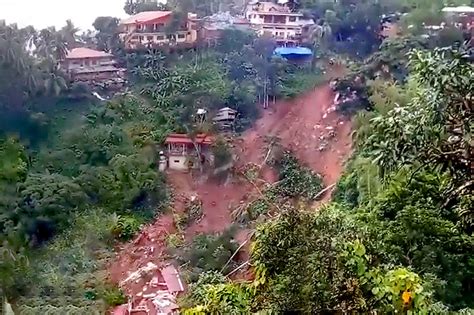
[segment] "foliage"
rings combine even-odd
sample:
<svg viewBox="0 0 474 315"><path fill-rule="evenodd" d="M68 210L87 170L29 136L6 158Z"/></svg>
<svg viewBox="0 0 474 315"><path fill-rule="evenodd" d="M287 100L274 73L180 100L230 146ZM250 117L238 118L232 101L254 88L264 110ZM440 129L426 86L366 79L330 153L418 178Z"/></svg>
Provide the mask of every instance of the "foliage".
<svg viewBox="0 0 474 315"><path fill-rule="evenodd" d="M233 263L227 264L227 263L237 248L236 242L233 238L234 230L231 228L220 234L201 234L195 237L189 245L177 251L176 256L177 260L182 263L188 263L190 273L189 277L192 282L196 281L199 275L204 272L213 271L220 271L224 268L223 272L227 272L232 269Z"/></svg>
<svg viewBox="0 0 474 315"><path fill-rule="evenodd" d="M298 310L309 313L332 312L338 311L345 312L398 311L404 310L421 311L430 295L423 287L418 276L404 269L390 269L384 266L377 266L377 260L366 249L364 243L369 241L362 225L353 217L335 206L320 210L320 214L307 214L292 210L274 222L265 224L258 228L253 248L252 255L257 273L257 281L262 284L263 299L273 309L278 312L285 312ZM403 292L410 292L410 300L404 304Z"/></svg>
<svg viewBox="0 0 474 315"><path fill-rule="evenodd" d="M71 220L71 228L60 234L46 246L36 252L30 260L30 267L17 281L16 286L23 291L20 298L15 303L23 308L32 308L36 309L73 307L79 308L88 307L98 311L106 309L103 300L105 291L111 288L106 282L106 275L101 272L112 255L111 245L113 238L111 232L114 221L114 216L101 209L94 208L80 214L72 215Z"/></svg>
<svg viewBox="0 0 474 315"><path fill-rule="evenodd" d="M310 200L315 199L323 187L321 177L310 169L306 167L301 166L296 158L289 152L285 152L281 160L277 161L277 167L279 171L279 181L278 186L274 187L275 193L284 197L302 197Z"/></svg>
<svg viewBox="0 0 474 315"><path fill-rule="evenodd" d="M224 139L220 138L218 138L214 143L212 150L214 157L214 167L217 168L221 167L227 164L232 161L232 153L231 153L229 145L226 143Z"/></svg>
<svg viewBox="0 0 474 315"><path fill-rule="evenodd" d="M123 241L131 240L140 229L141 225L140 220L133 216L121 215L123 216L118 216L115 224L112 228L112 234L117 238Z"/></svg>
<svg viewBox="0 0 474 315"><path fill-rule="evenodd" d="M113 306L122 305L126 303L127 303L127 299L122 290L117 287L113 286L109 286L108 288L104 288L100 293L99 295L104 301L108 306Z"/></svg>
<svg viewBox="0 0 474 315"><path fill-rule="evenodd" d="M0 139L0 183L9 182L20 182L24 180L28 171L28 162L25 150L23 146L19 143L17 139L11 138L6 139Z"/></svg>
<svg viewBox="0 0 474 315"><path fill-rule="evenodd" d="M186 202L185 208L183 213L175 213L175 222L178 229L182 231L187 227L193 223L198 222L203 217L202 201L196 197L195 198Z"/></svg>
<svg viewBox="0 0 474 315"><path fill-rule="evenodd" d="M431 280L435 297L456 309L472 305L472 294L471 286L472 262L469 257L473 245L470 225L472 211L468 210L471 206L469 197L472 193L470 170L465 168L471 159L469 143L472 117L469 76L473 73L472 66L456 52L435 50L434 52L415 52L411 59L412 75L405 86L372 84L373 94L370 99L374 106L375 111L361 113L357 118L356 142L358 154L339 183L335 196L337 201L350 205L353 210L364 215L364 222L370 222L369 231L383 243L379 253L382 260L391 264L408 266L424 278ZM457 270L465 270L461 275Z"/></svg>
<svg viewBox="0 0 474 315"><path fill-rule="evenodd" d="M217 314L221 313L228 314L248 314L250 311L249 297L250 295L246 288L240 285L231 283L224 283L222 284L206 285L201 290L202 297L195 302L202 303L192 308L186 310L184 314Z"/></svg>
<svg viewBox="0 0 474 315"><path fill-rule="evenodd" d="M101 50L111 52L117 49L117 44L119 41L118 30L120 19L113 17L104 16L102 17L97 17L93 24L94 27L97 32L95 36L97 43L97 48Z"/></svg>
<svg viewBox="0 0 474 315"><path fill-rule="evenodd" d="M124 10L127 14L132 15L142 12L147 11L161 11L166 9L166 6L164 5L160 2L156 0L125 0Z"/></svg>

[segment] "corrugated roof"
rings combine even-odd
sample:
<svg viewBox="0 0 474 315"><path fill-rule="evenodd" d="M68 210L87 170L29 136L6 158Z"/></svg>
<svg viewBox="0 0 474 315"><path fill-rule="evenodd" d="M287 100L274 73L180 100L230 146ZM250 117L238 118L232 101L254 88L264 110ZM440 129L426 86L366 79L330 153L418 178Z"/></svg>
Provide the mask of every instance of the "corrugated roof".
<svg viewBox="0 0 474 315"><path fill-rule="evenodd" d="M169 292L173 293L178 292L183 292L184 288L178 272L174 266L170 265L166 267L161 271L163 277L165 281Z"/></svg>
<svg viewBox="0 0 474 315"><path fill-rule="evenodd" d="M103 51L99 51L83 47L79 48L75 48L69 51L67 55L66 54L66 59L75 59L92 58L109 57L113 57L113 55L105 52Z"/></svg>
<svg viewBox="0 0 474 315"><path fill-rule="evenodd" d="M274 50L274 53L281 56L290 55L294 55L309 56L313 54L313 51L312 53L311 49L304 47L279 47Z"/></svg>
<svg viewBox="0 0 474 315"><path fill-rule="evenodd" d="M143 23L168 16L168 15L172 14L172 11L144 11L146 12L141 12L126 19L122 21L121 20L121 24L128 24Z"/></svg>
<svg viewBox="0 0 474 315"><path fill-rule="evenodd" d="M165 141L166 144L171 143L192 144L192 141L190 137L186 134L169 134ZM201 144L212 144L213 140L214 139L210 136L206 134L197 134L195 138L196 143Z"/></svg>

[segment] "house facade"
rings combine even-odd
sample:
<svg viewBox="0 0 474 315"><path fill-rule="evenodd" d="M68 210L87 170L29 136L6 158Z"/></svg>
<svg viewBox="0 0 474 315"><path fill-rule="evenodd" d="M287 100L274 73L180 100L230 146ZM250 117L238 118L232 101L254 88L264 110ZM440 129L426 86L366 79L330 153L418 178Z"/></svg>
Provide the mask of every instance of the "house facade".
<svg viewBox="0 0 474 315"><path fill-rule="evenodd" d="M79 82L85 82L89 83L94 82L98 82L110 80L120 80L122 77L123 69L116 68L116 63L112 54L87 48L74 48L68 52L62 66L70 77L72 81Z"/></svg>
<svg viewBox="0 0 474 315"><path fill-rule="evenodd" d="M166 153L168 160L168 166L170 169L184 171L188 170L192 168L197 168L199 165L199 158L202 164L213 164L213 158L210 150L213 143L213 138L205 134L199 134L195 136L194 141L186 134L171 134L165 139L165 144L167 148ZM195 151L197 146L199 152Z"/></svg>
<svg viewBox="0 0 474 315"><path fill-rule="evenodd" d="M245 16L246 18L259 35L270 35L281 45L297 45L301 43L304 35L304 30L314 24L314 20L305 18L303 14L296 12L292 12L288 6L274 3L272 2L253 2L248 5L246 9Z"/></svg>
<svg viewBox="0 0 474 315"><path fill-rule="evenodd" d="M243 31L247 31L251 30L249 21L244 18L231 15L229 12L220 12L210 16L204 17L201 22L200 28L198 34L201 42L208 46L213 46L217 44L219 40L223 35L224 30L229 29L235 29Z"/></svg>
<svg viewBox="0 0 474 315"><path fill-rule="evenodd" d="M193 47L197 42L197 18L196 14L189 13L184 19L177 21L172 11L145 11L129 17L120 23L120 37L124 44L126 49L131 50L154 48L169 46Z"/></svg>

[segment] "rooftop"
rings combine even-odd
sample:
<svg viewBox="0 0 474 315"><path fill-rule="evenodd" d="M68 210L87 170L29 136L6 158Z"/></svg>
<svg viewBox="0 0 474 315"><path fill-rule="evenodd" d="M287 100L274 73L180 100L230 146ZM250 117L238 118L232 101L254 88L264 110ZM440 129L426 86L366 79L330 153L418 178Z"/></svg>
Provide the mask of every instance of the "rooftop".
<svg viewBox="0 0 474 315"><path fill-rule="evenodd" d="M121 20L121 24L127 24L144 23L158 19L165 17L166 17L172 14L172 11L144 11L146 12L141 12L137 14L133 15L126 19L122 21Z"/></svg>
<svg viewBox="0 0 474 315"><path fill-rule="evenodd" d="M66 54L66 59L76 59L91 58L112 57L113 57L113 55L105 52L103 51L99 51L83 47L79 48L75 48L69 51L67 55Z"/></svg>
<svg viewBox="0 0 474 315"><path fill-rule="evenodd" d="M186 134L169 134L165 141L166 144L172 143L187 144L192 144L192 141L190 137ZM195 136L195 142L199 144L204 144L209 145L213 143L213 138L210 136L206 134L199 134Z"/></svg>

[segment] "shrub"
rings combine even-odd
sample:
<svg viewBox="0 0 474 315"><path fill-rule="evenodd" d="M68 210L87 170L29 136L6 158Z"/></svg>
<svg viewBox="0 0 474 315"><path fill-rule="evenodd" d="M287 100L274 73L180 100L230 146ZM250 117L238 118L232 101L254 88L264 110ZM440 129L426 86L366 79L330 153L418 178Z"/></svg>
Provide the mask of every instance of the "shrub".
<svg viewBox="0 0 474 315"><path fill-rule="evenodd" d="M225 272L230 271L235 264L228 264L226 267L224 266L239 246L233 237L234 233L234 228L231 228L220 234L202 234L195 237L189 246L187 246L181 249L176 253L177 259L180 263L187 263L191 271L190 278L192 282L197 280L200 274L209 271L220 271L223 267Z"/></svg>
<svg viewBox="0 0 474 315"><path fill-rule="evenodd" d="M107 305L111 306L115 306L124 304L127 302L127 298L122 290L116 286L108 285L107 287L102 290L102 292L100 292L99 297L104 300Z"/></svg>
<svg viewBox="0 0 474 315"><path fill-rule="evenodd" d="M314 200L323 187L321 176L313 171L309 168L301 166L296 158L289 152L285 152L281 160L277 162L277 167L279 171L279 177L280 181L278 185L273 188L275 193L283 197L302 197L307 199Z"/></svg>
<svg viewBox="0 0 474 315"><path fill-rule="evenodd" d="M123 241L126 241L132 239L140 229L142 223L140 219L135 216L129 215L122 215L117 217L116 224L112 227L112 232L115 236L117 238Z"/></svg>

